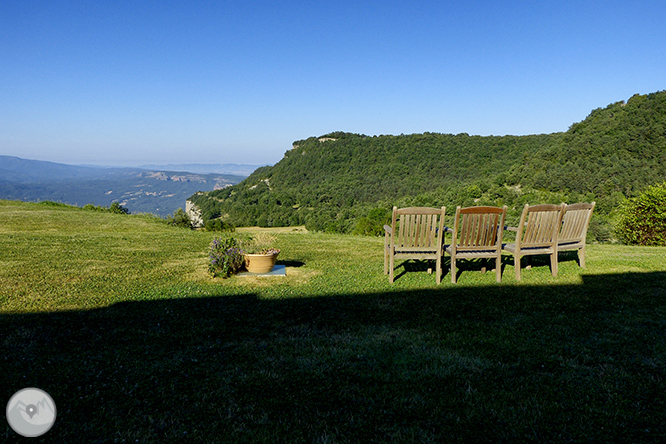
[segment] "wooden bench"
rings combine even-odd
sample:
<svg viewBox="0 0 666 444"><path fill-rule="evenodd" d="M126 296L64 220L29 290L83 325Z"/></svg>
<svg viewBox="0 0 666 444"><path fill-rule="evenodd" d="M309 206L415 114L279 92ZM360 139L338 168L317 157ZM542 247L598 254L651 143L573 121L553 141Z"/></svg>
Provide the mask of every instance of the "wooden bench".
<svg viewBox="0 0 666 444"><path fill-rule="evenodd" d="M391 226L384 225L385 233L384 258L384 274L389 274L389 282L393 284L394 278L395 260L407 260L411 259L424 260L436 260L436 281L438 285L441 281L443 246L445 207L438 208L420 207L398 208L393 206Z"/></svg>
<svg viewBox="0 0 666 444"><path fill-rule="evenodd" d="M557 256L558 248L558 235L560 230L565 204L557 205L546 204L529 206L531 205L525 204L518 227L507 227L507 230L517 232L515 242L504 245L503 249L513 254L514 260L516 280L521 281L521 257L529 255L549 255L551 263L551 272L553 276L557 276L558 270Z"/></svg>
<svg viewBox="0 0 666 444"><path fill-rule="evenodd" d="M457 283L456 264L457 259L489 258L495 258L496 281L501 283L501 263L502 241L504 222L506 217L507 207L495 207L483 206L463 208L457 206L453 229L447 229L452 235L452 243L444 248L451 257L451 283Z"/></svg>
<svg viewBox="0 0 666 444"><path fill-rule="evenodd" d="M581 268L585 268L585 254L586 238L589 224L593 210L595 206L595 202L590 203L579 203L568 205L564 204L564 213L561 228L558 237L557 251L578 250L579 264Z"/></svg>

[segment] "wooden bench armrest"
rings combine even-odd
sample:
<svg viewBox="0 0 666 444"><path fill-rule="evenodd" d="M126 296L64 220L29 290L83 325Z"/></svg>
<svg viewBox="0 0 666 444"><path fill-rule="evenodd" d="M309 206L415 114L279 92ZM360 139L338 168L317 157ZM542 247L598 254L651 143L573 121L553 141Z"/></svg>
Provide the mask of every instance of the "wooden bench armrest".
<svg viewBox="0 0 666 444"><path fill-rule="evenodd" d="M506 226L505 225L504 230L508 231L512 231L517 232L519 228L515 227ZM528 222L526 222L525 221L524 226L527 226L528 224Z"/></svg>
<svg viewBox="0 0 666 444"><path fill-rule="evenodd" d="M444 225L444 230L447 232L452 234L454 232L452 228L445 226Z"/></svg>
<svg viewBox="0 0 666 444"><path fill-rule="evenodd" d="M385 231L389 234L393 233L392 232L392 228L389 226L388 225L384 225L383 227Z"/></svg>

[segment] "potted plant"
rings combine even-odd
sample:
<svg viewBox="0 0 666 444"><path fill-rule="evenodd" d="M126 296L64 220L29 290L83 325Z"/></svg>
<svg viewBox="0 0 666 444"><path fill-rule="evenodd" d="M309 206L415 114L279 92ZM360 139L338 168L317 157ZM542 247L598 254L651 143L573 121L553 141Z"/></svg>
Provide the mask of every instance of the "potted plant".
<svg viewBox="0 0 666 444"><path fill-rule="evenodd" d="M268 233L262 232L256 234L243 245L243 249L246 269L252 273L269 273L273 268L280 250L272 246L276 239L275 235Z"/></svg>

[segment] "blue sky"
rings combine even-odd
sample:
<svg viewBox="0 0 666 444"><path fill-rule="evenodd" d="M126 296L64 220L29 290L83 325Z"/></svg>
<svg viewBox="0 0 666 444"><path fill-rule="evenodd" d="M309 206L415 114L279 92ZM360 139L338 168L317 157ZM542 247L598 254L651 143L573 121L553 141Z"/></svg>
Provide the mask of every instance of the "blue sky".
<svg viewBox="0 0 666 444"><path fill-rule="evenodd" d="M534 134L564 131L596 109L632 96L666 89L666 2L660 1L390 1L166 1L25 1L4 1L0 6L0 154L57 162L131 166L149 163L277 163L293 141L334 131L347 131L370 135L432 132L479 135Z"/></svg>

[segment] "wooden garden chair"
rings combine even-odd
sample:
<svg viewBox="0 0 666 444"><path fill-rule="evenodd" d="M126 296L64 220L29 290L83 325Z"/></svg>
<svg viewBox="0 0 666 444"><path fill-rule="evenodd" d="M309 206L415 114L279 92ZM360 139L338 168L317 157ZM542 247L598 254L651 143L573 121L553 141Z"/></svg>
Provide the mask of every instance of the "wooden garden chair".
<svg viewBox="0 0 666 444"><path fill-rule="evenodd" d="M389 274L389 282L393 284L394 276L395 260L409 259L428 260L436 260L436 281L438 285L441 281L443 246L445 206L440 209L423 207L398 208L393 206L391 226L384 225L385 233L384 274Z"/></svg>
<svg viewBox="0 0 666 444"><path fill-rule="evenodd" d="M525 204L518 227L506 227L510 231L516 231L515 243L504 244L503 249L513 254L516 280L521 281L521 257L529 255L549 255L551 263L551 272L553 276L557 276L558 270L557 243L565 204L557 205L546 204L530 206Z"/></svg>
<svg viewBox="0 0 666 444"><path fill-rule="evenodd" d="M451 256L451 282L455 284L457 280L456 267L456 260L461 259L488 258L495 259L496 282L501 282L501 265L502 237L507 209L506 205L502 208L485 206L462 208L457 206L453 229L448 229L452 234L452 241L450 245L446 246L445 251ZM481 270L485 272L485 266Z"/></svg>
<svg viewBox="0 0 666 444"><path fill-rule="evenodd" d="M579 263L580 267L585 268L585 252L587 231L593 210L595 206L595 202L590 203L578 203L570 205L565 205L561 228L558 237L558 251L578 250Z"/></svg>

